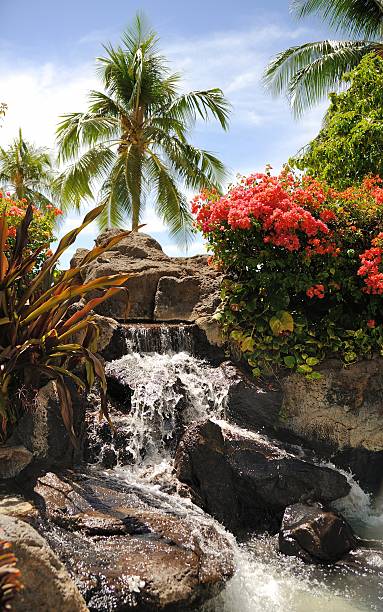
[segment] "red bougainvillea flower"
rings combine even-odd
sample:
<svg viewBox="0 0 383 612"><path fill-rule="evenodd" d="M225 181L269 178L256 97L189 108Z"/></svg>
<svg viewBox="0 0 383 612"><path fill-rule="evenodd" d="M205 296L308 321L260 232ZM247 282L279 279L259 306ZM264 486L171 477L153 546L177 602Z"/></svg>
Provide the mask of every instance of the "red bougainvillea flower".
<svg viewBox="0 0 383 612"><path fill-rule="evenodd" d="M323 284L318 284L314 285L308 289L307 288L306 294L309 298L318 297L319 299L323 299L324 295L325 289Z"/></svg>
<svg viewBox="0 0 383 612"><path fill-rule="evenodd" d="M364 291L371 294L378 295L383 294L383 273L380 268L382 262L383 244L383 233L381 232L371 241L372 247L363 252L359 257L361 261L361 265L358 270L357 274L365 277L364 280L365 284Z"/></svg>
<svg viewBox="0 0 383 612"><path fill-rule="evenodd" d="M376 326L376 321L373 319L371 319L367 321L367 327L371 328L375 328Z"/></svg>

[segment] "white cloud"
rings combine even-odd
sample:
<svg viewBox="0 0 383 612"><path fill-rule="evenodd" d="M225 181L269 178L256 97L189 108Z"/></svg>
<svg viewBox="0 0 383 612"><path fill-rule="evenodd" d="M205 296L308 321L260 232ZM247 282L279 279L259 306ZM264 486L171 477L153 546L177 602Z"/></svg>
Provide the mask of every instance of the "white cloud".
<svg viewBox="0 0 383 612"><path fill-rule="evenodd" d="M65 113L84 109L87 93L97 84L92 64L83 64L74 69L51 63L40 65L25 63L10 68L0 64L1 82L1 100L7 103L8 109L0 131L0 142L2 146L7 145L17 134L19 127L22 127L25 139L52 148L55 142L55 132L59 116Z"/></svg>

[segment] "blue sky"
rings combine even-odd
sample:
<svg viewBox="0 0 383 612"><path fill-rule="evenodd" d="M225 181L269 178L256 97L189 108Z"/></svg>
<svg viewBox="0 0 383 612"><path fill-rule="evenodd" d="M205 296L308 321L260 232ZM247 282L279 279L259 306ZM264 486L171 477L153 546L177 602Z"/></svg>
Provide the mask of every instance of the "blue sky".
<svg viewBox="0 0 383 612"><path fill-rule="evenodd" d="M297 22L289 13L287 0L204 0L183 1L147 0L139 3L125 0L68 0L64 3L45 0L0 0L0 21L3 25L0 47L1 100L8 102L9 110L0 132L0 144L5 147L16 134L19 126L23 128L25 138L39 144L54 148L54 134L58 116L62 113L85 110L87 90L98 87L94 69L96 55L102 54L102 43L117 42L121 32L138 10L143 11L160 36L162 51L168 56L174 70L183 72L185 90L220 86L233 105L230 130L226 134L215 124L198 124L193 134L193 142L218 154L233 174L262 170L269 162L277 171L286 160L317 133L326 105L326 101L298 121L292 118L287 102L283 99L274 99L263 89L260 79L264 67L273 55L289 46L330 37L331 33L316 19ZM145 215L146 231L156 237L169 255L181 254L161 223L149 209ZM98 230L93 226L78 241L78 246L90 247ZM79 224L76 215L69 214L63 229L70 229ZM202 241L198 238L189 253L203 252Z"/></svg>

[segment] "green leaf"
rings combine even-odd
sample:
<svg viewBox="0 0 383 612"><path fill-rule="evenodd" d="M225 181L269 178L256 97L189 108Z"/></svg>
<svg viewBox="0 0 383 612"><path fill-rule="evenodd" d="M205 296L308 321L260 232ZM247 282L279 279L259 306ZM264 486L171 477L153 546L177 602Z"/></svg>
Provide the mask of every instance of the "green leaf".
<svg viewBox="0 0 383 612"><path fill-rule="evenodd" d="M297 367L297 372L307 374L305 373L310 373L312 372L312 368L308 365L306 364L302 364Z"/></svg>
<svg viewBox="0 0 383 612"><path fill-rule="evenodd" d="M307 365L312 366L318 365L319 361L320 360L314 357L308 357L306 360Z"/></svg>
<svg viewBox="0 0 383 612"><path fill-rule="evenodd" d="M295 367L296 361L294 356L285 356L284 359L285 366L291 369Z"/></svg>
<svg viewBox="0 0 383 612"><path fill-rule="evenodd" d="M240 344L242 353L243 352L252 352L254 349L255 340L251 337L246 337Z"/></svg>
<svg viewBox="0 0 383 612"><path fill-rule="evenodd" d="M306 378L309 380L318 380L322 379L322 374L318 372L311 372L306 375Z"/></svg>

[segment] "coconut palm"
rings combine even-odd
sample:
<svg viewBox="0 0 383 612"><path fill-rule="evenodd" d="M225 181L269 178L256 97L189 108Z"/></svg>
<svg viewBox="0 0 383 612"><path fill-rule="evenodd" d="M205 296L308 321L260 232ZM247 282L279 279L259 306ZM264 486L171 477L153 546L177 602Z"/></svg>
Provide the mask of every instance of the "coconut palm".
<svg viewBox="0 0 383 612"><path fill-rule="evenodd" d="M48 204L52 204L56 198L57 194L57 190L55 187L55 174L53 169L52 160L48 150L44 148L39 148L34 145L27 142L23 139L22 131L20 128L18 136L7 149L0 148L0 185L3 190L11 192L18 198L27 198L38 207L44 209Z"/></svg>
<svg viewBox="0 0 383 612"><path fill-rule="evenodd" d="M373 52L383 55L383 0L293 0L290 8L300 19L310 15L318 15L332 27L346 36L350 36L351 40L336 41L330 40L311 42L290 48L277 55L268 66L264 76L266 84L274 94L286 93L295 114L299 115L306 109L317 103L330 91L337 90L342 86L342 75L354 68L366 54Z"/></svg>
<svg viewBox="0 0 383 612"><path fill-rule="evenodd" d="M73 162L62 175L62 198L78 208L83 198L92 198L95 188L99 187L98 199L107 205L101 220L101 227L120 226L129 218L133 230L137 230L144 210L146 200L151 196L157 213L169 228L172 235L185 243L191 235L191 216L183 188L196 190L202 187L218 187L225 176L224 165L210 152L194 147L188 140L189 133L197 118L218 120L223 129L227 129L229 105L220 89L180 93L180 76L170 72L166 62L157 50L158 38L155 32L148 29L141 17L137 16L133 26L122 35L122 44L116 48L110 45L105 46L105 57L97 58L98 74L101 79L103 91L90 91L88 112L65 115L58 127L59 158L64 162Z"/></svg>

